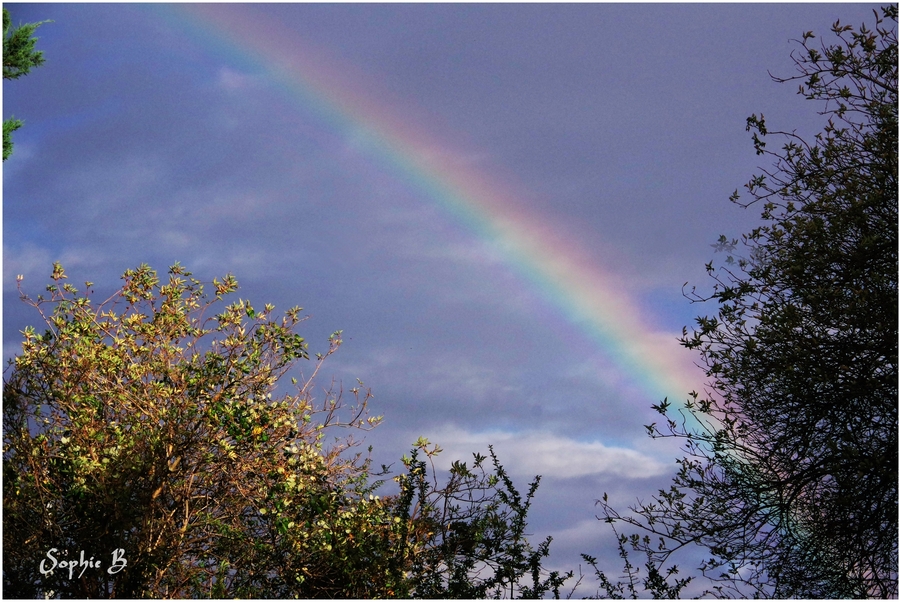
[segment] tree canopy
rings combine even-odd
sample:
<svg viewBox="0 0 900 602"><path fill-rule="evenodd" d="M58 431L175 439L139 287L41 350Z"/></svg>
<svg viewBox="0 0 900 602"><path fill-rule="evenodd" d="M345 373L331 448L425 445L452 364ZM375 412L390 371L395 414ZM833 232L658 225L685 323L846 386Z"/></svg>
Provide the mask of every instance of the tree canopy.
<svg viewBox="0 0 900 602"><path fill-rule="evenodd" d="M825 128L810 141L791 131L772 132L762 114L746 120L757 154L773 158L775 165L750 179L745 202L736 190L731 200L744 206L761 205L763 224L736 241L723 236L714 247L728 254L724 267L706 266L715 283L711 295L687 294L693 301L717 303L717 315L698 318L696 328L681 339L684 346L699 351L709 380L706 394L692 393L679 420L667 399L655 408L666 417L663 426L650 425L653 435L684 438L686 452L671 488L632 508L634 515L621 515L605 500L600 503L607 521L624 521L662 537L659 542L637 538L634 547L648 554L651 568L661 566L679 548L698 543L709 553L701 568L719 594L788 597L897 597L898 470L897 275L897 6L877 10L873 29L834 23L832 43L817 45L814 32L805 32L793 57L799 74L774 81L799 83L799 95L818 104ZM779 151L769 149L773 136L785 141Z"/></svg>
<svg viewBox="0 0 900 602"><path fill-rule="evenodd" d="M567 577L541 569L550 540L533 549L525 537L526 515L538 481L522 497L491 451L492 467L478 454L472 466L456 461L444 486L419 454L432 458L441 450L420 439L397 477L399 493L379 498L368 459L356 450L352 433L374 427L382 418L367 415L370 393L361 384L345 392L337 382L317 392L314 382L323 361L340 347L340 333L334 333L309 378L292 376L290 388L283 382L298 361L310 359L306 343L296 330L302 319L296 306L278 318L269 304L260 310L240 299L213 316L213 307L238 287L232 276L212 280L213 296L181 266L173 265L165 282L147 265L125 272L123 288L99 305L93 301L90 282L82 295L68 282L62 266L55 264L49 298L21 296L41 313L47 330L26 329L21 353L9 367L3 393L4 594L13 597L336 597L341 598L408 597L540 596L557 590ZM337 428L350 429L350 434L331 437Z"/></svg>
<svg viewBox="0 0 900 602"><path fill-rule="evenodd" d="M11 27L11 17L8 11L4 6L3 11L3 80L16 79L29 73L32 68L42 65L44 61L43 52L35 49L37 38L33 36L35 29L43 23L24 24L17 27ZM22 121L11 117L3 122L3 158L4 162L10 155L13 149L12 132L22 127Z"/></svg>

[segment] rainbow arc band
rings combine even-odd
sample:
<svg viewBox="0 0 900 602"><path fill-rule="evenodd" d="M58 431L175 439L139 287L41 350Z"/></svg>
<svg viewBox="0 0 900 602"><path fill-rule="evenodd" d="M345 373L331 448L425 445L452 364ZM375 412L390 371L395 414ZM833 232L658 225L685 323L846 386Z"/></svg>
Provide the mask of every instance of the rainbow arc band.
<svg viewBox="0 0 900 602"><path fill-rule="evenodd" d="M517 202L513 187L470 166L447 160L431 151L441 147L425 130L415 128L412 121L373 101L352 77L353 68L322 57L320 50L305 45L286 25L242 4L204 4L146 5L148 10L186 31L202 45L253 66L275 82L298 108L316 115L327 128L356 143L382 167L425 194L435 205L474 235L500 250L509 266L547 300L566 319L600 348L624 382L637 387L655 403L667 396L672 403L686 398L690 390L699 390L702 374L688 361L672 335L659 333L649 326L652 316L642 316L634 299L629 298L621 280L607 270L586 260L575 244L547 226Z"/></svg>

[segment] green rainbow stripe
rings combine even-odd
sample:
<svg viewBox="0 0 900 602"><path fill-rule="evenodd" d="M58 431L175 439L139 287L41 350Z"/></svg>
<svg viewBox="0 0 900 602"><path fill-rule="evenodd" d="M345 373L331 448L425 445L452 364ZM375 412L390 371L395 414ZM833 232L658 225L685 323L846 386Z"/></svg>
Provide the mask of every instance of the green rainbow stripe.
<svg viewBox="0 0 900 602"><path fill-rule="evenodd" d="M292 31L242 4L182 4L165 6L154 5L149 9L187 29L190 35L215 50L251 63L280 85L291 99L304 109L313 111L328 127L349 138L362 141L363 149L390 171L418 189L472 233L501 249L509 265L544 296L567 320L597 343L623 378L657 400L665 396L679 400L698 387L699 375L671 335L658 333L646 325L651 321L637 312L638 304L624 293L623 282L600 266L588 262L574 244L528 213L508 186L470 167L441 159L430 150L438 147L424 131L415 130L411 120L392 113L388 107L374 104L349 73L351 67L331 65L312 48L303 46Z"/></svg>

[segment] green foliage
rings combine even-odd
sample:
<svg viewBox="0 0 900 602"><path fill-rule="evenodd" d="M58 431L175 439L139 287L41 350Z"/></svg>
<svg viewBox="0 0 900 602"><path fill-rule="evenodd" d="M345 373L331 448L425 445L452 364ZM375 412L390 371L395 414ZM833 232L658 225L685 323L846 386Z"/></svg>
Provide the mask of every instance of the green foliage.
<svg viewBox="0 0 900 602"><path fill-rule="evenodd" d="M171 268L166 282L147 266L125 272L123 288L99 304L67 283L63 268L55 263L48 297L21 297L40 312L48 328L42 333L26 328L22 352L10 365L3 391L3 527L4 594L13 597L320 597L357 598L442 595L470 597L489 593L530 596L556 591L564 579L553 573L543 579L540 561L548 554L549 539L533 551L524 538L525 518L537 481L523 501L493 455L494 472L485 472L479 455L473 472L458 462L443 488L414 454L405 460L399 495L377 498L368 460L355 453L353 436L328 438L335 427L363 430L376 426L381 417L366 417L370 393L361 387L350 389L354 404L345 408L343 390L332 382L319 403L314 399L314 380L324 360L341 345L340 332L332 335L311 376L285 392L277 385L298 360L309 360L306 342L295 331L301 321L299 307L277 318L270 304L260 310L239 299L213 315L212 308L238 287L232 276L212 280L213 297L178 264ZM74 579L64 567L45 574L39 568L51 550L100 559L102 567L79 568ZM115 552L127 562L116 574L107 572ZM526 570L533 576L533 586L517 586ZM438 451L422 440L417 447L432 457Z"/></svg>
<svg viewBox="0 0 900 602"><path fill-rule="evenodd" d="M48 299L26 300L40 311L49 328L42 334L26 329L23 349L4 385L4 577L7 593L29 597L50 591L78 597L163 595L188 597L211 591L243 592L268 574L272 558L296 543L285 528L294 529L298 517L286 521L285 509L311 498L336 504L353 490L354 478L365 472L365 464L340 456L348 444L324 448L324 429L339 424L340 391L329 391L322 408L314 408L310 380L294 392L273 396L275 382L299 359L307 358L306 343L293 330L300 320L298 307L276 320L269 306L257 314L245 300L230 304L218 316L207 317L207 310L238 285L231 276L213 282L216 297L207 299L202 285L176 264L165 283L147 266L125 272L122 290L96 307L89 295L79 296L57 263ZM70 580L63 572L43 577L36 569L38 561L49 549L123 551L129 565L110 581L99 570L81 580ZM365 393L346 424L361 429L378 421L362 419L368 397ZM54 309L48 316L42 309L49 303Z"/></svg>
<svg viewBox="0 0 900 602"><path fill-rule="evenodd" d="M637 545L659 564L681 546L700 544L710 553L701 569L716 582L711 594L798 597L897 597L897 6L881 9L874 30L834 23L837 42L814 49L812 32L805 33L794 59L800 74L777 82L800 80L799 94L820 104L828 123L811 143L793 133L770 131L763 116L751 116L746 123L758 154L774 157L775 169L765 170L745 186L752 200L744 205L736 191L731 200L744 206L759 202L764 223L738 241L720 237L716 249L729 254L721 270L707 266L715 283L712 295L690 294L694 301L712 301L719 305L717 315L698 318L697 327L689 335L686 329L681 343L689 349L698 349L706 367L710 390L705 397L693 392L684 409L696 423L671 417L667 400L655 408L667 419L661 431L654 424L647 428L655 436L683 438L687 454L669 490L661 490L649 503L639 503L633 510L637 516L622 517L605 500L601 502L606 519L630 522L664 538L660 546ZM779 151L768 151L767 140L775 134L786 142Z"/></svg>
<svg viewBox="0 0 900 602"><path fill-rule="evenodd" d="M617 545L620 557L624 563L624 580L612 582L603 571L599 569L596 558L582 553L582 557L588 565L592 567L603 591L598 591L597 598L612 599L639 599L651 597L655 599L678 599L682 591L694 578L688 577L681 579L675 577L679 571L675 565L666 568L664 575L661 571L661 562L652 552L650 536L641 537L635 533L630 536L617 533L612 521L608 521L617 538ZM633 551L643 552L647 558L644 567L647 576L641 576L641 569L631 564L629 553L629 548ZM674 583L669 583L669 578L674 578Z"/></svg>
<svg viewBox="0 0 900 602"><path fill-rule="evenodd" d="M406 472L397 477L401 490L396 502L396 511L402 525L410 526L400 539L404 547L403 556L409 559L404 591L397 592L401 597L466 599L492 597L537 599L548 593L559 599L559 589L572 574L547 573L541 568L542 560L549 555L550 537L533 549L525 535L527 513L539 482L539 477L532 482L524 498L516 489L491 448L489 452L493 470L485 468L486 456L475 454L472 468L461 462L453 462L447 485L439 486L433 464L430 478L426 461L418 458L421 450L431 462L440 451L437 445L428 450L428 440L420 440L411 456L403 459Z"/></svg>
<svg viewBox="0 0 900 602"><path fill-rule="evenodd" d="M4 6L3 11L3 80L16 79L29 73L32 68L42 65L44 60L42 51L34 50L37 38L33 36L34 32L43 22L38 23L24 24L11 29L11 18L8 11ZM7 159L12 152L13 145L11 137L12 132L20 128L23 123L19 120L11 118L3 122L3 161Z"/></svg>
<svg viewBox="0 0 900 602"><path fill-rule="evenodd" d="M23 121L13 118L11 118L3 121L3 159L4 161L11 155L13 147L12 137L12 133L17 130L23 125Z"/></svg>
<svg viewBox="0 0 900 602"><path fill-rule="evenodd" d="M44 61L43 53L34 49L37 39L33 35L36 28L45 22L20 25L11 29L11 19L8 10L3 8L3 32L4 36L3 59L3 79L15 79L29 73L32 68L42 65Z"/></svg>

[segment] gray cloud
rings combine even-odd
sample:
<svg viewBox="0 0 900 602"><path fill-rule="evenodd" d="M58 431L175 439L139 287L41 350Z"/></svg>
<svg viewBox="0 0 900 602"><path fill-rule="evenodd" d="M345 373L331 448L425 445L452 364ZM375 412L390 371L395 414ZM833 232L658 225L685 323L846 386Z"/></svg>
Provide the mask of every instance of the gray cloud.
<svg viewBox="0 0 900 602"><path fill-rule="evenodd" d="M150 7L112 4L14 4L9 7L16 21L54 20L38 30L47 63L27 77L4 85L4 113L24 119L12 158L4 163L4 356L18 348L19 331L37 318L17 301L15 274L24 273L26 290L41 293L54 260L62 260L75 284L89 279L110 290L123 270L145 262L162 271L177 260L205 281L232 271L242 284L238 296L284 309L300 304L312 318L301 329L314 351L323 350L328 333L344 329L345 345L324 369L349 383L359 377L374 389L373 411L385 414L385 423L368 436L380 461L394 462L420 434L444 446L443 462L493 444L518 479L541 473L555 484L539 490L532 526L537 534L555 534L560 564L576 565L580 550L618 562L601 525L590 536L594 500L606 489L625 503L663 487L678 449L646 438L642 426L655 419L649 405L658 402L617 368L615 350L603 349L516 268L501 250L440 206L426 186L394 168L351 131L339 130L268 75L266 65L161 17ZM764 112L773 125L807 132L818 120L793 90L770 83L767 72L791 73L789 40L810 29L825 33L837 18L851 23L871 19L870 5L354 5L280 4L217 7L245 11L259 23L286 23L303 46L332 59L368 104L386 109L435 141L423 151L444 167L466 166L514 195L518 207L583 251L584 262L612 273L652 333L646 353L662 353L693 316L707 309L688 305L680 295L685 280L703 286L712 240L751 229L757 215L728 206L727 196L749 178L759 164L743 128L748 114Z"/></svg>

